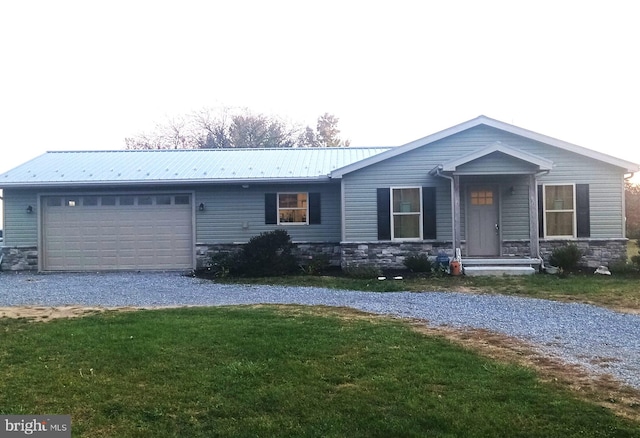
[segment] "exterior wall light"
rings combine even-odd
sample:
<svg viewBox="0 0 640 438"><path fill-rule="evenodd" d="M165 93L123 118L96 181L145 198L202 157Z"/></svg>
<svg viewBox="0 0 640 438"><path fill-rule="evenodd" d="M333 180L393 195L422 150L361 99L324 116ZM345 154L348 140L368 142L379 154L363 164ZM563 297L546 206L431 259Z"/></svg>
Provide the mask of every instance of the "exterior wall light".
<svg viewBox="0 0 640 438"><path fill-rule="evenodd" d="M204 211L205 210L205 206L204 203L200 203L198 207L199 212L200 211Z"/></svg>
<svg viewBox="0 0 640 438"><path fill-rule="evenodd" d="M33 213L33 208L30 204L26 209L27 214L29 214Z"/></svg>

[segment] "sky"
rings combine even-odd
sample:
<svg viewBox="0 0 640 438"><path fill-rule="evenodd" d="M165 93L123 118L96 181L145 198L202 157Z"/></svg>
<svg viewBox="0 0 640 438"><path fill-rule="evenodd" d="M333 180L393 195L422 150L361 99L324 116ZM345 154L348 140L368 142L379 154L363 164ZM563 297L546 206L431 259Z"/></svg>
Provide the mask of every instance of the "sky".
<svg viewBox="0 0 640 438"><path fill-rule="evenodd" d="M0 7L0 174L49 150L124 149L124 138L154 129L155 124L208 107L238 106L313 127L318 116L328 111L338 117L342 136L354 146L391 146L400 145L483 115L640 164L640 140L636 134L640 116L640 30L636 2L615 0L429 1L324 0L320 1L243 0L213 1L178 0L42 1L5 1Z"/></svg>

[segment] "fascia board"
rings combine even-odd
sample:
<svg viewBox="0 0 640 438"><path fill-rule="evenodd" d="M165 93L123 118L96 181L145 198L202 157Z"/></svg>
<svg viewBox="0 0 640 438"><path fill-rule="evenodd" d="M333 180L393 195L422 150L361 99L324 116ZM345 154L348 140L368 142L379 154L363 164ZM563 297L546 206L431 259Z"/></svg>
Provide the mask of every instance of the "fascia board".
<svg viewBox="0 0 640 438"><path fill-rule="evenodd" d="M5 183L0 186L0 189L23 188L37 188L88 187L121 187L126 186L130 187L151 186L191 185L242 184L290 184L321 183L330 183L331 179L326 176L322 177L306 178L282 178L260 179L209 179L187 180L137 180L115 181L76 181L62 182L58 181L48 182L27 182Z"/></svg>

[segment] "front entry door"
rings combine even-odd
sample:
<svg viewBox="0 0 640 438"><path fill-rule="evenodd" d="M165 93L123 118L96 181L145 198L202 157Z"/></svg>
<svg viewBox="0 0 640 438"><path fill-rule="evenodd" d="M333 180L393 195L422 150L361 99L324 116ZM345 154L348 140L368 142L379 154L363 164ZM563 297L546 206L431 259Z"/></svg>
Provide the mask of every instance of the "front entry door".
<svg viewBox="0 0 640 438"><path fill-rule="evenodd" d="M500 256L500 234L498 216L498 200L496 188L491 186L471 186L468 191L467 206L468 215L467 224L467 250L469 256Z"/></svg>

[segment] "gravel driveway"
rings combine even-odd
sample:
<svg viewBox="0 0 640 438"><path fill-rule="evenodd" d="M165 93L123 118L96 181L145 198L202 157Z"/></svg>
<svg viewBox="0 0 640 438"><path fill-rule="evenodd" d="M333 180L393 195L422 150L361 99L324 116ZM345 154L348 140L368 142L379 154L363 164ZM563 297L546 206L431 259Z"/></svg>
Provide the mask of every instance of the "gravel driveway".
<svg viewBox="0 0 640 438"><path fill-rule="evenodd" d="M540 351L560 358L569 363L579 364L594 373L608 373L623 382L640 389L640 315L624 314L589 305L496 295L477 295L465 293L436 292L422 293L376 293L332 290L320 288L269 286L225 285L172 273L39 274L9 273L0 273L0 307L28 305L49 306L75 305L112 307L133 306L227 305L264 303L345 306L369 312L422 319L434 326L445 325L486 329L511 336L537 345Z"/></svg>

